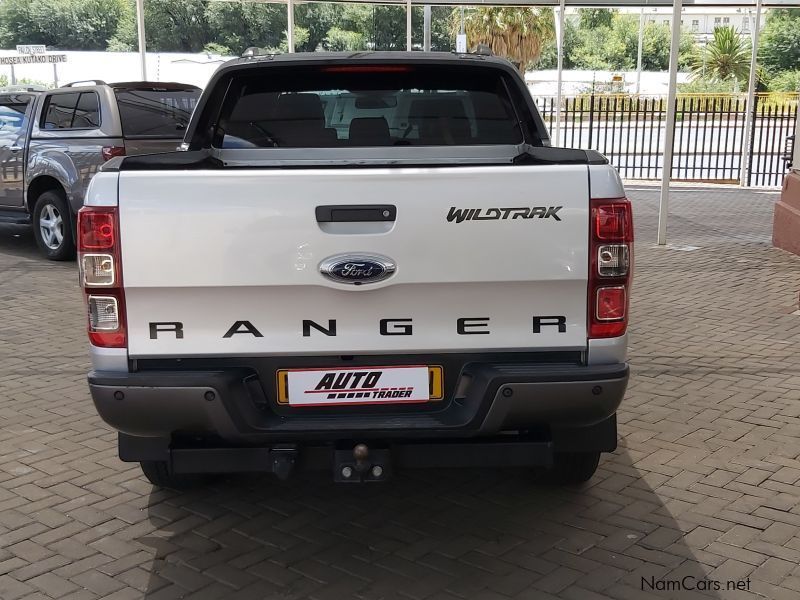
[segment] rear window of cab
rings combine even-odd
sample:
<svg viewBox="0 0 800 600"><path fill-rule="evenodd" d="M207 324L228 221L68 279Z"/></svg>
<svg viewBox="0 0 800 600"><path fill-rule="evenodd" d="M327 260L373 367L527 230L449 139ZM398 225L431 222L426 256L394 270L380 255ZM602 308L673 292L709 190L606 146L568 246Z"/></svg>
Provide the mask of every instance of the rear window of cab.
<svg viewBox="0 0 800 600"><path fill-rule="evenodd" d="M419 65L389 64L363 65L343 64L268 67L269 75L244 71L234 76L225 97L214 134L213 146L219 148L313 148L415 146L458 146L519 144L526 140L525 127L518 116L520 102L518 86L508 84L506 73L496 68L467 68L449 64Z"/></svg>

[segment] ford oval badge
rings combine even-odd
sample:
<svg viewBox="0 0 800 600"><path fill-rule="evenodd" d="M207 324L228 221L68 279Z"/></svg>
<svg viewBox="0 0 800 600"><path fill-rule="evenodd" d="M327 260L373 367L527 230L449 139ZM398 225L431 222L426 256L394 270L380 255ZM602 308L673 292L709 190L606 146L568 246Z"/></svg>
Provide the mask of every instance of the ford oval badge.
<svg viewBox="0 0 800 600"><path fill-rule="evenodd" d="M357 285L361 285L378 282L387 279L395 273L396 267L394 262L385 256L368 254L350 254L330 257L320 264L320 272L326 277L336 282Z"/></svg>

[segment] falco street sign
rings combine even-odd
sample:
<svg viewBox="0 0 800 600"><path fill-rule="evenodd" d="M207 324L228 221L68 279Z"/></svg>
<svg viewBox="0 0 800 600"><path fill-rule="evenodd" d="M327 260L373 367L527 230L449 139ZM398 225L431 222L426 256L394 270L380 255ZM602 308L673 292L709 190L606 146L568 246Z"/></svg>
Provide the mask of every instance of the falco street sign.
<svg viewBox="0 0 800 600"><path fill-rule="evenodd" d="M32 55L37 54L46 54L46 45L40 44L38 45L16 45L17 53L22 54Z"/></svg>

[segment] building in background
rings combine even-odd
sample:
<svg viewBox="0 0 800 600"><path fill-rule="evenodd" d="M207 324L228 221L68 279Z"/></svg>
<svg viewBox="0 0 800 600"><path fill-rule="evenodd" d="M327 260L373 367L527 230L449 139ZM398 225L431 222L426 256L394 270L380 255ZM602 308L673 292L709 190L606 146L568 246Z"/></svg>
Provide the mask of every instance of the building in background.
<svg viewBox="0 0 800 600"><path fill-rule="evenodd" d="M755 25L755 8L744 7L736 8L714 7L683 7L681 23L683 28L692 33L698 43L705 44L713 36L713 32L716 27L732 27L741 34L750 35ZM645 22L671 26L672 16L672 9L668 7L647 7L641 8L625 7L618 9L620 13L639 15L644 14ZM578 19L578 9L570 9L567 13L568 17ZM766 19L766 11L762 11L761 18L762 28Z"/></svg>

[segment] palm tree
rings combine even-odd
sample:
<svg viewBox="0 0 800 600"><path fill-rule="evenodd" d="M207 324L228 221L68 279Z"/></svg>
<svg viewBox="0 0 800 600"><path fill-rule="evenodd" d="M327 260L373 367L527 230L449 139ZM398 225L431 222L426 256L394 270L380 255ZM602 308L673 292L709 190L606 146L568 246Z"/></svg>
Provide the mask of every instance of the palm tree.
<svg viewBox="0 0 800 600"><path fill-rule="evenodd" d="M555 38L555 25L554 14L552 8L526 7L480 7L466 12L464 19L464 32L466 33L469 47L485 44L492 50L493 54L507 58L524 74L525 69L529 63L538 59L544 45ZM455 9L452 14L451 31L453 35L460 33L460 9Z"/></svg>
<svg viewBox="0 0 800 600"><path fill-rule="evenodd" d="M715 27L713 34L713 38L699 53L692 66L694 79L707 79L717 81L728 81L732 79L734 83L745 82L750 74L751 44L747 37L739 35L733 27Z"/></svg>

